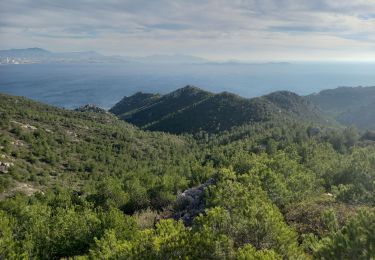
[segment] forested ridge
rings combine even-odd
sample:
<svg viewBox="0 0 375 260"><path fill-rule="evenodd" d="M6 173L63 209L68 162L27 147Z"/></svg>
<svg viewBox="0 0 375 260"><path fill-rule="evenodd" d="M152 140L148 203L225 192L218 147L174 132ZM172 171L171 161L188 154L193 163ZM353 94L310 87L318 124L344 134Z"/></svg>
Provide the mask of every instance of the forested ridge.
<svg viewBox="0 0 375 260"><path fill-rule="evenodd" d="M314 105L307 100L291 92L285 91L278 91L265 96L248 99L228 92L224 92L216 94L208 92L196 87L189 85L165 95L142 93L137 93L129 97L125 97L113 107L110 111L122 119L147 130L162 131L173 133L195 133L199 131L203 131L213 133L229 130L233 127L249 123L271 121L280 118L292 118L305 121L307 120L315 122L326 122L327 120Z"/></svg>
<svg viewBox="0 0 375 260"><path fill-rule="evenodd" d="M213 94L188 87L190 100L167 103L159 101L165 96L138 94L136 101L123 103L112 109L121 119L111 113L89 107L76 111L60 109L23 98L0 94L0 259L56 259L72 257L79 259L373 259L375 255L375 145L370 135L352 127L341 127L326 121L315 107L289 92L278 92L251 101L229 93ZM141 128L123 121L134 113L143 113ZM200 117L194 121L185 120L194 127L187 129L182 114ZM154 114L141 112L159 102ZM166 108L177 112L170 116L163 114ZM180 122L177 130L173 131L173 122ZM215 112L217 121L208 121ZM214 123L199 127L200 122ZM177 135L147 129L183 134ZM181 91L173 94L173 101ZM161 130L162 122L168 123ZM193 99L194 106L187 105Z"/></svg>

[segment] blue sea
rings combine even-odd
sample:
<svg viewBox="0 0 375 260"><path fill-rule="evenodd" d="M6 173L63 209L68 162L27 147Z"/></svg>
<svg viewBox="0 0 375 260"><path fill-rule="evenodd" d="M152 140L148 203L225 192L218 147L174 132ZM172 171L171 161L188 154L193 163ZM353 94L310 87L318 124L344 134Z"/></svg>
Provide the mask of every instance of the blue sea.
<svg viewBox="0 0 375 260"><path fill-rule="evenodd" d="M164 94L186 85L194 85L213 92L229 91L247 97L253 97L269 93L278 90L288 90L303 95L314 93L324 89L333 88L340 86L375 86L375 63L302 63L240 64L136 64L131 63L127 64L40 64L0 65L0 92L27 97L60 107L73 108L90 103L108 109L125 96L131 95L138 91Z"/></svg>

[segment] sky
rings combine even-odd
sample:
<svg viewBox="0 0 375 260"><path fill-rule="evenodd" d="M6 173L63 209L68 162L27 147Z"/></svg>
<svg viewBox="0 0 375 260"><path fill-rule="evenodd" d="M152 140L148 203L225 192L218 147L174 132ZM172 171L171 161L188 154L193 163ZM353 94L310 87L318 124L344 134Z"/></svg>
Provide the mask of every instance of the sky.
<svg viewBox="0 0 375 260"><path fill-rule="evenodd" d="M375 0L189 0L59 0L0 0L0 49L38 47L58 52L73 51L95 51L107 55L142 56L157 54L185 54L194 55L214 60L277 61L375 61Z"/></svg>

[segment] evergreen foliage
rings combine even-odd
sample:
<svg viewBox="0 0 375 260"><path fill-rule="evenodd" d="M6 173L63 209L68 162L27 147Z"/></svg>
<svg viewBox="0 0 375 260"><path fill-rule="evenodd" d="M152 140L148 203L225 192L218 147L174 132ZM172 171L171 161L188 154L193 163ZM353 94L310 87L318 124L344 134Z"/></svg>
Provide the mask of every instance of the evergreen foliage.
<svg viewBox="0 0 375 260"><path fill-rule="evenodd" d="M213 133L228 130L235 126L239 126L248 123L269 121L278 118L298 118L302 120L308 120L324 122L325 118L321 117L317 109L307 100L293 93L285 91L276 92L262 97L249 99L241 97L231 93L226 92L215 94L208 92L192 86L187 86L163 96L149 94L137 93L130 97L126 97L113 107L110 111L122 119L145 129L169 132L172 133L194 133L200 130Z"/></svg>
<svg viewBox="0 0 375 260"><path fill-rule="evenodd" d="M78 259L369 259L375 258L375 214L375 145L369 140L361 137L356 127L342 128L329 127L314 120L299 120L299 96L281 92L253 100L246 100L226 93L217 95L206 94L210 103L203 102L191 109L206 119L207 113L215 113L223 121L230 116L223 109L233 102L247 104L262 111L263 105L271 103L284 112L263 117L237 125L230 121L224 131L213 131L211 126L204 131L194 126L192 134L174 135L163 132L144 131L110 114L92 110L74 111L60 109L18 97L0 94L0 259L56 259L74 257ZM185 223L177 217L180 209L190 214L177 198L183 196L188 188L191 195L184 200L192 207L204 205L197 215L191 214L192 222ZM222 105L219 111L209 108L212 100ZM196 109L202 105L208 112L198 113ZM180 95L186 91L199 94L199 90L187 88ZM197 187L203 187L199 195L193 193ZM251 115L268 115L262 112Z"/></svg>

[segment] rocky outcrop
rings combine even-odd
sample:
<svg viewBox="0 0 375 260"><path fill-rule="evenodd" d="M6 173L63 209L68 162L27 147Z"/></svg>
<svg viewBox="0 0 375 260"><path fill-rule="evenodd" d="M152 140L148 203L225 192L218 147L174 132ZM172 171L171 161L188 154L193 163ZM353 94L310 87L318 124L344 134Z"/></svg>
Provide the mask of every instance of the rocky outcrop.
<svg viewBox="0 0 375 260"><path fill-rule="evenodd" d="M8 169L13 166L13 163L5 162L0 162L0 173L8 173Z"/></svg>
<svg viewBox="0 0 375 260"><path fill-rule="evenodd" d="M87 104L85 105L75 109L75 111L82 112L86 112L103 113L107 113L107 111L106 110L96 106L96 105L91 104Z"/></svg>
<svg viewBox="0 0 375 260"><path fill-rule="evenodd" d="M31 130L33 131L38 129L36 127L29 124L24 124L16 121L12 121L10 122L18 125L22 128L25 129Z"/></svg>
<svg viewBox="0 0 375 260"><path fill-rule="evenodd" d="M31 196L35 194L35 193L39 193L44 194L44 192L30 183L26 183L14 181L16 182L12 183L12 187L5 191L1 193L0 194L0 201L13 196L17 193L22 193L27 196Z"/></svg>
<svg viewBox="0 0 375 260"><path fill-rule="evenodd" d="M204 212L205 208L205 192L208 187L215 184L216 180L212 178L206 182L196 187L191 188L178 195L173 216L174 219L181 219L185 225L191 225L193 221L194 217Z"/></svg>

